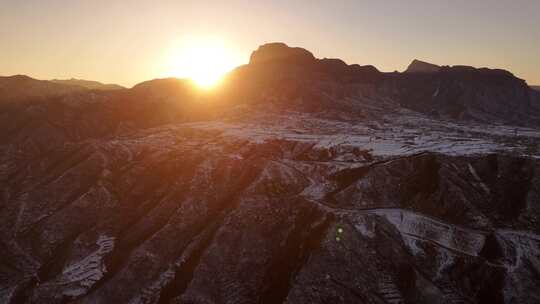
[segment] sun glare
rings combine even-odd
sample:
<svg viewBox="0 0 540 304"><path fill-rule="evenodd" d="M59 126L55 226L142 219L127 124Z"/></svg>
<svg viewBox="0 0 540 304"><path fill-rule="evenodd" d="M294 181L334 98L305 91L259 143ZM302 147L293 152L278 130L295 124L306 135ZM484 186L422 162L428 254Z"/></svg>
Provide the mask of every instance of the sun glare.
<svg viewBox="0 0 540 304"><path fill-rule="evenodd" d="M225 74L231 70L239 64L238 57L224 42L217 39L202 39L186 39L181 43L174 46L170 52L168 63L169 74L172 76L191 79L195 84L202 88L209 89L214 87L220 83Z"/></svg>

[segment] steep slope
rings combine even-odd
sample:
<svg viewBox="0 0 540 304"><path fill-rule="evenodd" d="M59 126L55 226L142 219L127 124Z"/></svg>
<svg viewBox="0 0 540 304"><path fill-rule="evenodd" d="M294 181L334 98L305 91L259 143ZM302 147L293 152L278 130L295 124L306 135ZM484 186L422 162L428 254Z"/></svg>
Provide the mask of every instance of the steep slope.
<svg viewBox="0 0 540 304"><path fill-rule="evenodd" d="M467 66L442 67L422 61L414 60L405 71L406 75L400 75L393 80L398 83L393 85L393 89L398 92L395 97L402 105L421 112L441 115L455 119L465 119L496 123L529 124L538 125L540 117L540 99L538 94L530 90L524 81L517 78L509 72L503 70L479 69Z"/></svg>
<svg viewBox="0 0 540 304"><path fill-rule="evenodd" d="M540 121L540 100L536 91L531 90L525 82L506 71L501 70L479 69L461 66L443 67L440 71L431 73L415 73L393 74L389 75L386 85L387 91L392 92L394 97L401 105L417 111L462 120L472 120L493 123L505 123L527 125L538 125Z"/></svg>
<svg viewBox="0 0 540 304"><path fill-rule="evenodd" d="M313 142L287 139L278 134L262 142L245 137L223 134L223 125L212 128L181 124L142 131L128 136L70 143L55 147L4 153L3 196L0 228L3 248L2 281L2 301L53 303L65 302L218 303L262 302L267 303L349 303L358 301L385 302L433 303L433 299L479 303L508 298L523 303L532 303L539 299L536 288L535 267L540 248L538 241L538 162L528 158L500 156L450 156L428 153L391 157L353 149L341 144L319 148L316 135Z"/></svg>
<svg viewBox="0 0 540 304"><path fill-rule="evenodd" d="M498 125L466 120L448 121L400 106L387 86L396 85L404 75L382 74L371 67L348 65L339 60L315 59L307 51L295 50L290 58L285 45L273 45L270 50L279 54L276 62L263 46L252 55L253 62L234 71L221 89L209 94L194 89L188 82L176 79L151 80L128 90L107 92L91 91L0 105L0 299L0 303L513 303L537 303L540 299L540 234L540 132L534 128Z"/></svg>
<svg viewBox="0 0 540 304"><path fill-rule="evenodd" d="M284 104L292 108L313 112L335 111L336 107L342 112L357 111L348 105L342 105L339 101L346 97L361 95L383 97L393 100L401 106L423 113L442 117L448 119L520 125L540 125L540 98L537 92L530 89L526 83L509 72L502 70L482 68L478 69L466 66L440 67L415 60L409 70L403 73L382 73L372 66L349 65L338 59L317 59L308 51L297 48L291 48L281 43L264 44L252 54L250 64L239 68L231 75L236 100L260 101Z"/></svg>

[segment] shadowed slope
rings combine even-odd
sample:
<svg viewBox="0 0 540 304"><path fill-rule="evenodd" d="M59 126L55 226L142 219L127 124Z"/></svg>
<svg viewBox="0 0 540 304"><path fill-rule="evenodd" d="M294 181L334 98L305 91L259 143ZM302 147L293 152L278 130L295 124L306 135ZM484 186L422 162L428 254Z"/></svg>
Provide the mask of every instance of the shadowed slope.
<svg viewBox="0 0 540 304"><path fill-rule="evenodd" d="M369 66L348 65L338 59L315 59L306 51L275 44L259 48L252 57L254 62L234 70L220 89L212 92L198 90L185 80L155 79L125 90L76 92L53 97L0 104L0 303L359 303L535 303L539 302L540 228L540 133L534 128L487 124L463 117L449 121L424 114L426 110L401 98L418 89L425 95L440 83L441 100L451 101L452 92L486 92L490 97L502 92L494 106L507 99L519 106L524 83L507 72L445 67L432 75L412 73L384 74ZM481 95L465 94L460 101L469 106L477 103ZM503 93L516 88L515 95Z"/></svg>

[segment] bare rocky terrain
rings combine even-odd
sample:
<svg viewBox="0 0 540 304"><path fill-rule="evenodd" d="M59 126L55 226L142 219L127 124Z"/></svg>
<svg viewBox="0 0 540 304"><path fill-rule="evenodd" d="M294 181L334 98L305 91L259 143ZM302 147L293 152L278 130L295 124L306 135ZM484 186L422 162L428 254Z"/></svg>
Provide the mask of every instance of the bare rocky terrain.
<svg viewBox="0 0 540 304"><path fill-rule="evenodd" d="M317 59L306 50L269 43L253 53L250 64L237 68L216 92L200 92L185 81L170 79L148 81L131 89L108 91L66 90L54 83L55 94L38 94L19 99L7 94L0 97L0 303L459 303L540 303L540 94L507 71L448 66L432 72L382 73L372 66L348 65L338 59ZM7 84L0 92L11 92ZM16 82L17 89L28 84Z"/></svg>

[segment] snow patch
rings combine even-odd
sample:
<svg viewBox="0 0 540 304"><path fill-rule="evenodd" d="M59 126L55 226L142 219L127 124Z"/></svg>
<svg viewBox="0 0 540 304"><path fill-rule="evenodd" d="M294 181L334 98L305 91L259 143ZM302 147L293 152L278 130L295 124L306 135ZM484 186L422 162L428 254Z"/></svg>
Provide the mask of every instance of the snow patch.
<svg viewBox="0 0 540 304"><path fill-rule="evenodd" d="M481 179L472 165L469 162L468 167L469 171L485 192L489 194L490 193L490 189L487 186Z"/></svg>
<svg viewBox="0 0 540 304"><path fill-rule="evenodd" d="M98 281L103 277L107 270L103 260L105 255L111 252L114 248L114 244L115 238L102 235L101 234L96 242L98 249L91 253L83 259L64 268L61 277L57 282L60 284L75 284L64 291L64 294L70 296L77 296L85 293Z"/></svg>
<svg viewBox="0 0 540 304"><path fill-rule="evenodd" d="M377 209L370 212L385 218L399 230L403 238L412 238L430 242L449 249L463 253L468 255L477 256L483 247L485 240L485 235L477 231L459 227L454 225L448 224L433 218L413 212L399 209Z"/></svg>

